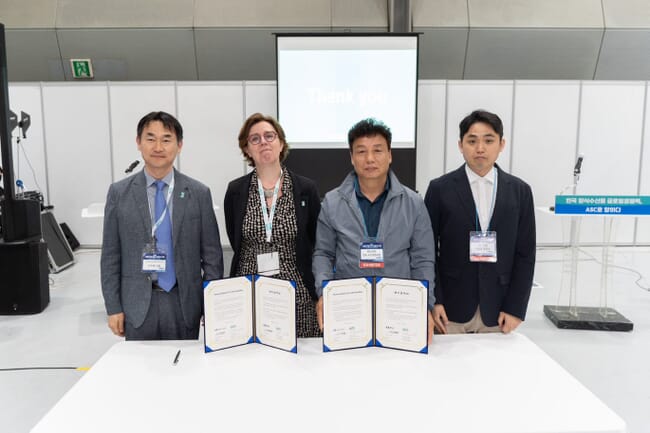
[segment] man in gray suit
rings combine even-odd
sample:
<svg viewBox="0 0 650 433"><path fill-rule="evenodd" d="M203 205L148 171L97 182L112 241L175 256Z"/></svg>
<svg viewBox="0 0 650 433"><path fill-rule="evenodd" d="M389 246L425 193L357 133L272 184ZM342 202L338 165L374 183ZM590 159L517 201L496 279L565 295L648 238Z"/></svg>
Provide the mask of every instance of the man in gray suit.
<svg viewBox="0 0 650 433"><path fill-rule="evenodd" d="M152 112L141 119L138 125L136 142L145 164L143 170L110 186L105 206L101 271L102 290L108 317L108 325L112 332L129 340L174 339L197 339L203 308L202 281L223 278L223 259L218 229L209 188L175 170L173 164L182 147L182 128L178 120L166 112Z"/></svg>

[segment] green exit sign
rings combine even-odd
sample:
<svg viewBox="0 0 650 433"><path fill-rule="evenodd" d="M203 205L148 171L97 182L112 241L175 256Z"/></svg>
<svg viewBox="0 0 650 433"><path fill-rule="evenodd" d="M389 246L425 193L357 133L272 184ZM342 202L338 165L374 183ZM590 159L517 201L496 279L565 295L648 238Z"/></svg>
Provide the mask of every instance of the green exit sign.
<svg viewBox="0 0 650 433"><path fill-rule="evenodd" d="M71 59L70 62L71 63L72 77L75 79L91 79L94 77L93 73L92 64L90 59Z"/></svg>

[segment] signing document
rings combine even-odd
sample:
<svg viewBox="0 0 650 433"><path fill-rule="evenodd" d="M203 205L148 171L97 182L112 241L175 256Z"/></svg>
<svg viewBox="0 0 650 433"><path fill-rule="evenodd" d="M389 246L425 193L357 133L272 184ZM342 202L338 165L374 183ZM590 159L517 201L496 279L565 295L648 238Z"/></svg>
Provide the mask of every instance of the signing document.
<svg viewBox="0 0 650 433"><path fill-rule="evenodd" d="M248 276L210 281L204 288L205 343L206 351L212 351L249 343L253 337L253 294L251 288L251 281Z"/></svg>
<svg viewBox="0 0 650 433"><path fill-rule="evenodd" d="M250 343L259 343L290 352L297 352L295 321L295 282L253 275L209 281L204 284L205 339L205 351L210 352Z"/></svg>
<svg viewBox="0 0 650 433"><path fill-rule="evenodd" d="M261 343L288 351L291 351L296 348L295 289L293 282L265 277L259 277L255 283L256 340Z"/></svg>
<svg viewBox="0 0 650 433"><path fill-rule="evenodd" d="M336 350L363 347L373 345L373 318L372 314L373 294L372 279L360 278L347 279L326 281L323 286L323 322L324 326L323 339L324 349Z"/></svg>
<svg viewBox="0 0 650 433"><path fill-rule="evenodd" d="M428 282L416 280L379 277L365 277L325 281L323 285L323 310L324 316L323 351L330 351L371 346L385 347L423 353L427 353L427 316Z"/></svg>
<svg viewBox="0 0 650 433"><path fill-rule="evenodd" d="M427 309L428 289L427 285L418 280L397 279L389 278L376 278L376 335L377 345L412 351L419 351L427 346Z"/></svg>

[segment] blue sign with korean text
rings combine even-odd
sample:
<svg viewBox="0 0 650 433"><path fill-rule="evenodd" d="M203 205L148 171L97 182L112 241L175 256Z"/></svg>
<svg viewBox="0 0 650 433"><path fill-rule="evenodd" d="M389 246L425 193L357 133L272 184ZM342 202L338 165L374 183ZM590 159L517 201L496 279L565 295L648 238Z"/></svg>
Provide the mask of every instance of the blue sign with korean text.
<svg viewBox="0 0 650 433"><path fill-rule="evenodd" d="M562 214L587 215L601 215L605 216L616 215L650 215L650 196L597 196L591 195L587 196L575 195L557 195L555 201L555 214Z"/></svg>

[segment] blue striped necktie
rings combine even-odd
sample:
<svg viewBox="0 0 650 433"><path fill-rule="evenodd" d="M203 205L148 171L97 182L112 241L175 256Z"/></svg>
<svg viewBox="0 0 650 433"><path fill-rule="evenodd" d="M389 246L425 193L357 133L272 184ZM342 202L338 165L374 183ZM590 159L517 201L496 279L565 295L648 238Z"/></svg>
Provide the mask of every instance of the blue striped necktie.
<svg viewBox="0 0 650 433"><path fill-rule="evenodd" d="M176 283L172 237L172 229L169 209L168 209L163 220L156 230L156 234L157 248L166 253L166 271L158 274L158 285L168 292L173 288ZM162 181L155 181L157 189L155 199L155 223L165 211L166 205L166 198L163 192L166 183Z"/></svg>

